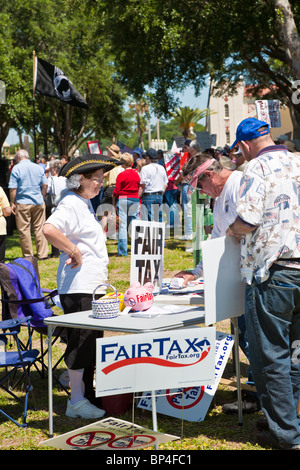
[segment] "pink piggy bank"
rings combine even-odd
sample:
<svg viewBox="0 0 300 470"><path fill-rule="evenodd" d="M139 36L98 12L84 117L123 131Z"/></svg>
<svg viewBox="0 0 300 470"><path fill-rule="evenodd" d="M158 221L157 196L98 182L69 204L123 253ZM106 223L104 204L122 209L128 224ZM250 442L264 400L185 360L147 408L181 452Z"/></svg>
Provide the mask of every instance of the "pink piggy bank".
<svg viewBox="0 0 300 470"><path fill-rule="evenodd" d="M148 310L152 306L153 302L153 294L154 286L151 282L147 282L143 287L139 282L136 282L131 284L130 288L125 291L124 298L124 303L126 307L131 307L132 310L137 311L141 311Z"/></svg>

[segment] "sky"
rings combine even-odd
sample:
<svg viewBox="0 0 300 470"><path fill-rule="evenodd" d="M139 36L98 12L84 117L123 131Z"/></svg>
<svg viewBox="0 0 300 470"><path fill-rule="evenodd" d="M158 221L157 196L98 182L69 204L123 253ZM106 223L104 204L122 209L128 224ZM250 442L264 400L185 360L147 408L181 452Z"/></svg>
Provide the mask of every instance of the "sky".
<svg viewBox="0 0 300 470"><path fill-rule="evenodd" d="M185 93L178 95L177 93L176 96L180 99L181 103L180 106L185 107L183 106L188 106L191 108L196 108L203 109L207 108L208 100L208 94L209 90L208 86L203 89L198 97L195 96L193 86L189 86L184 92ZM11 145L18 143L18 137L16 132L12 129L7 137L6 142ZM151 122L152 124L156 123L156 118L157 117L153 116ZM205 118L203 121L199 121L203 124L205 124Z"/></svg>

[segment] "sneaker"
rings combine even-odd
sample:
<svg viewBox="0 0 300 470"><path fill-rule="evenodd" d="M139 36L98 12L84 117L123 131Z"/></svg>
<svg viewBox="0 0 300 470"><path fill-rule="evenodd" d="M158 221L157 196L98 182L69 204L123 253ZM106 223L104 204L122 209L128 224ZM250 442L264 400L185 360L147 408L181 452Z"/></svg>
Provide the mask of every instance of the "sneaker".
<svg viewBox="0 0 300 470"><path fill-rule="evenodd" d="M99 408L98 408L92 404L85 398L78 402L73 405L71 404L70 400L68 400L67 405L66 416L73 418L77 418L96 419L101 418L105 415L105 411Z"/></svg>
<svg viewBox="0 0 300 470"><path fill-rule="evenodd" d="M256 412L260 410L260 406L258 398L250 394L242 394L242 412L245 413L251 413ZM233 414L238 413L238 401L234 401L236 402L224 404L222 408L222 411L229 414Z"/></svg>
<svg viewBox="0 0 300 470"><path fill-rule="evenodd" d="M193 240L193 234L189 234L191 235L185 235L181 237L178 238L185 241Z"/></svg>
<svg viewBox="0 0 300 470"><path fill-rule="evenodd" d="M112 234L108 234L107 237L109 239L114 240L118 240L118 234L116 233Z"/></svg>

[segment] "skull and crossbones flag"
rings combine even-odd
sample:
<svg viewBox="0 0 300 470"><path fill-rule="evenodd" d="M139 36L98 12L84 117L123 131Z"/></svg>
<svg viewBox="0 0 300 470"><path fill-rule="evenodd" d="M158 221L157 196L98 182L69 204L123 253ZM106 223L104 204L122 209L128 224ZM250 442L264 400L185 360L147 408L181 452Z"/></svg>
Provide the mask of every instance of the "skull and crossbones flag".
<svg viewBox="0 0 300 470"><path fill-rule="evenodd" d="M36 57L34 83L34 91L39 94L44 95L61 100L62 101L73 106L84 108L88 108L87 103L80 93L76 90L74 86L67 76L57 67L39 58Z"/></svg>

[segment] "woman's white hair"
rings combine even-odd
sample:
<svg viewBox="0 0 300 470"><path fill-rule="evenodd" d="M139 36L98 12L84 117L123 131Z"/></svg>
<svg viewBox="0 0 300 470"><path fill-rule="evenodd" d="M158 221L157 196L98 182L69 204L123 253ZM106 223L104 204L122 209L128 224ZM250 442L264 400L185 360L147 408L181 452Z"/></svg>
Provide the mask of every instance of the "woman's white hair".
<svg viewBox="0 0 300 470"><path fill-rule="evenodd" d="M79 189L79 188L81 185L81 175L79 174L75 174L67 178L67 188L70 190Z"/></svg>

